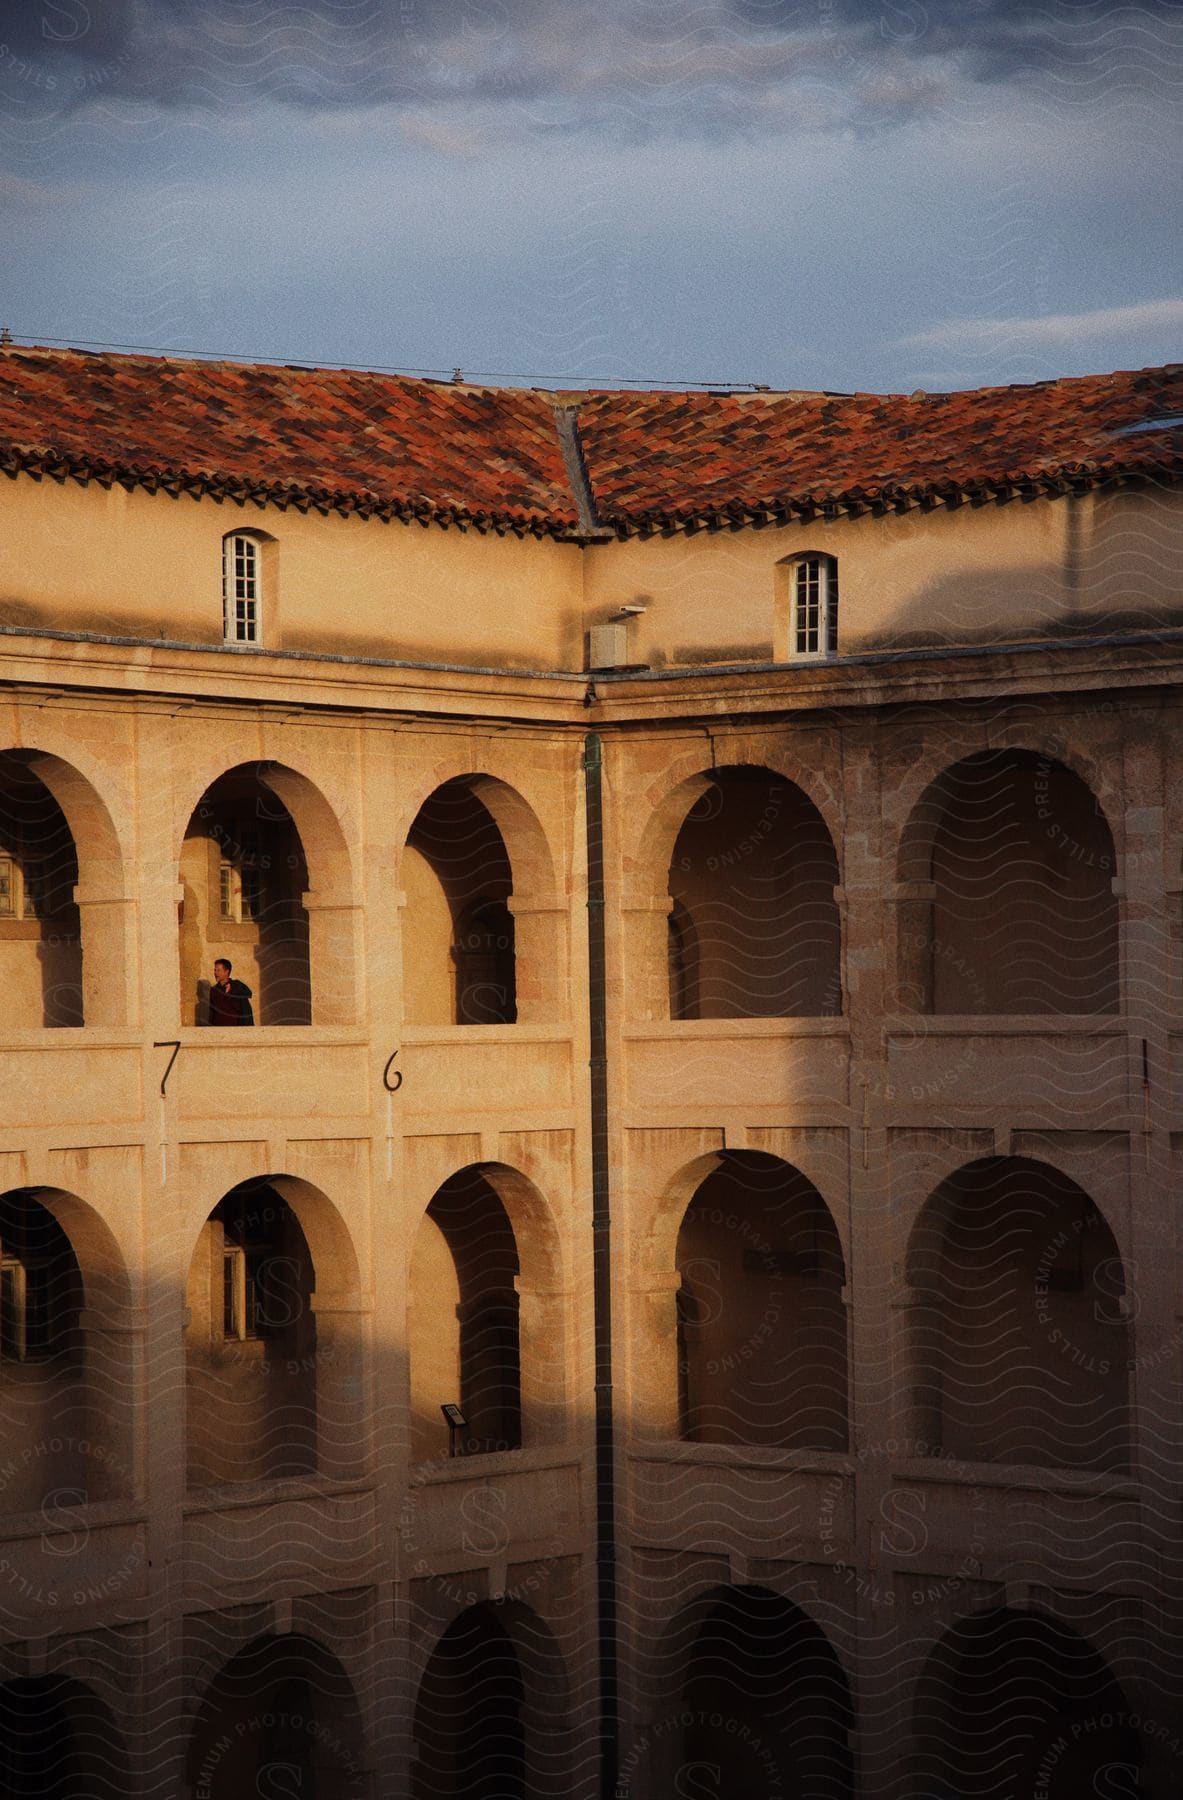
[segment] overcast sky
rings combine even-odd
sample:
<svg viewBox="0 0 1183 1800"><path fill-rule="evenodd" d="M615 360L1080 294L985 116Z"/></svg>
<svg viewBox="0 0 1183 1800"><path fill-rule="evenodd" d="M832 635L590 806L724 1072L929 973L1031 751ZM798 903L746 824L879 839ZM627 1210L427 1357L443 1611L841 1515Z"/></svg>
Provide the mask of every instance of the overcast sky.
<svg viewBox="0 0 1183 1800"><path fill-rule="evenodd" d="M0 319L23 341L105 344L574 383L587 380L901 391L971 386L1180 360L1183 284L1179 253L1183 0L1041 0L509 0L0 0Z"/></svg>

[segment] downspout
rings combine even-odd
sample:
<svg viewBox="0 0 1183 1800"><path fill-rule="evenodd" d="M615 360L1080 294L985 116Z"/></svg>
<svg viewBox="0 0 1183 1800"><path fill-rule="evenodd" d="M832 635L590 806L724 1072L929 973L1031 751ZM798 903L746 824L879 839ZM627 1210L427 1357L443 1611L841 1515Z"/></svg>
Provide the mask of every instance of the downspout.
<svg viewBox="0 0 1183 1800"><path fill-rule="evenodd" d="M587 861L590 1087L594 1317L595 1344L596 1561L602 1800L614 1800L619 1750L619 1724L615 1499L615 1453L613 1421L610 1200L609 1175L602 786L602 745L597 733L588 733L584 749Z"/></svg>

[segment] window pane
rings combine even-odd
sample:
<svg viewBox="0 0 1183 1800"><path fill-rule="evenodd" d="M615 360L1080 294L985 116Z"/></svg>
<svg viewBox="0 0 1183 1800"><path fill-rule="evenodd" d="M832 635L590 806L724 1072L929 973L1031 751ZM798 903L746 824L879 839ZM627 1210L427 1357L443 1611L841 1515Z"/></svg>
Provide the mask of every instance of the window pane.
<svg viewBox="0 0 1183 1800"><path fill-rule="evenodd" d="M0 1268L0 1356L9 1359L18 1359L23 1355L24 1343L23 1298L23 1270L15 1262L5 1262Z"/></svg>
<svg viewBox="0 0 1183 1800"><path fill-rule="evenodd" d="M223 1337L234 1339L241 1336L240 1275L243 1253L237 1246L225 1249L223 1260Z"/></svg>

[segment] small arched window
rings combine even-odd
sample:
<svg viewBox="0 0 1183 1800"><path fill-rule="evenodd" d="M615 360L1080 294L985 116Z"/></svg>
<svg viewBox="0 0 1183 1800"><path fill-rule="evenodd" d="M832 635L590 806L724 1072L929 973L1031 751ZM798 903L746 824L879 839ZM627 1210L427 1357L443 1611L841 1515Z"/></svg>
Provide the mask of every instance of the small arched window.
<svg viewBox="0 0 1183 1800"><path fill-rule="evenodd" d="M250 532L231 532L223 538L223 622L224 642L231 644L261 644L263 640L263 544L260 535Z"/></svg>
<svg viewBox="0 0 1183 1800"><path fill-rule="evenodd" d="M788 560L787 569L789 587L788 602L788 655L791 660L829 656L837 654L838 600L838 569L835 557L818 553L806 553Z"/></svg>

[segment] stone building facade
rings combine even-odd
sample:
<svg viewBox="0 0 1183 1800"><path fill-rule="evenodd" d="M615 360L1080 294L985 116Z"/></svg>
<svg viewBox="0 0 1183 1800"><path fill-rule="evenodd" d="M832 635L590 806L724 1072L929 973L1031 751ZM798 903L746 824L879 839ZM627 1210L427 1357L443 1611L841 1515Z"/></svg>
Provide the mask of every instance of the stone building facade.
<svg viewBox="0 0 1183 1800"><path fill-rule="evenodd" d="M11 348L0 354L0 708L0 1085L0 1787L13 1796L534 1797L1061 1800L1087 1793L1172 1796L1181 1783L1178 1223L1183 988L1179 368L949 396L535 394L354 375ZM209 1024L215 958L252 989L253 1026Z"/></svg>

